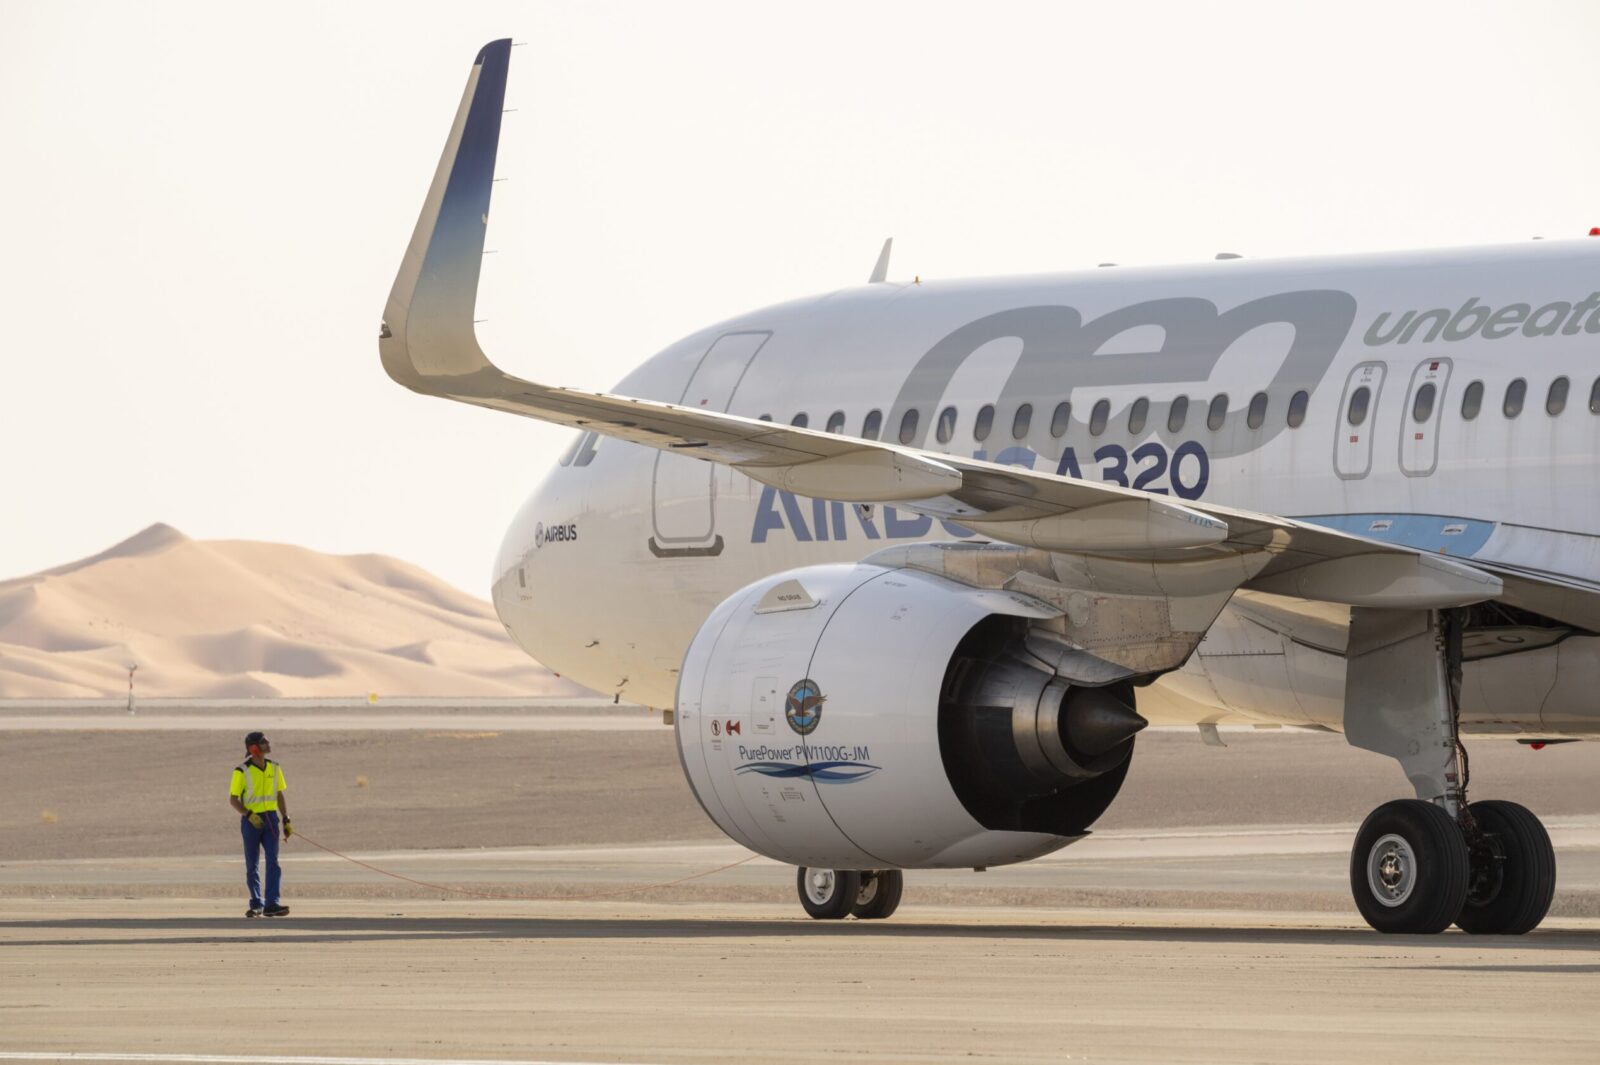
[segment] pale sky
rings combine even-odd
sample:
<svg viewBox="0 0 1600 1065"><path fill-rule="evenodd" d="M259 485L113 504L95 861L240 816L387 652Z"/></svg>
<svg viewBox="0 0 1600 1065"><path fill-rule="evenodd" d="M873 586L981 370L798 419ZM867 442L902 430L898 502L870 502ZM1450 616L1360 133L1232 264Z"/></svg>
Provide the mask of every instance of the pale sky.
<svg viewBox="0 0 1600 1065"><path fill-rule="evenodd" d="M949 277L1206 259L1223 250L1254 256L1469 244L1581 235L1600 223L1599 4L1438 4L696 3L360 4L74 3L0 2L0 200L8 210L0 274L0 578L95 552L156 520L196 537L278 540L336 552L382 551L416 563L481 596L504 526L571 434L557 427L413 395L388 380L377 359L376 326L477 48L496 36L515 38L496 201L478 313L483 347L510 372L549 383L603 389L677 337L745 309L865 281L884 236L896 238L891 277Z"/></svg>

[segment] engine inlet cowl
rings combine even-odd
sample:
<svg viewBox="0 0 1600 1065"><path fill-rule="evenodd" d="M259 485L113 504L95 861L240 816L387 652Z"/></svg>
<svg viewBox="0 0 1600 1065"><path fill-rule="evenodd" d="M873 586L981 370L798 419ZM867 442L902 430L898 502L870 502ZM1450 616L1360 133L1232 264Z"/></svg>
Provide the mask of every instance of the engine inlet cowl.
<svg viewBox="0 0 1600 1065"><path fill-rule="evenodd" d="M1030 860L1070 844L1109 804L1126 770L1132 731L1144 723L1132 712L1131 688L1103 691L1060 684L1049 664L1026 650L1029 627L1051 616L1050 609L1024 596L964 585L930 573L861 563L810 567L767 576L728 597L706 618L685 655L680 673L675 733L686 778L709 817L740 844L781 862L822 869L967 868Z"/></svg>

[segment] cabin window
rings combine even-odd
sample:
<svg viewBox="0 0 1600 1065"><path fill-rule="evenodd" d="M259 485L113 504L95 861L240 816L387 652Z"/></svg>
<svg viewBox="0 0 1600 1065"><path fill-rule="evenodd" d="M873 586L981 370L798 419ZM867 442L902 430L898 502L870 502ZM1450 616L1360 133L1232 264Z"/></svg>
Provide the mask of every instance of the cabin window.
<svg viewBox="0 0 1600 1065"><path fill-rule="evenodd" d="M1143 433L1148 419L1149 403L1147 398L1139 397L1129 409L1128 430L1131 435L1137 436Z"/></svg>
<svg viewBox="0 0 1600 1065"><path fill-rule="evenodd" d="M1031 404L1024 403L1018 407L1013 420L1012 433L1014 439L1021 440L1027 436L1030 427L1032 410Z"/></svg>
<svg viewBox="0 0 1600 1065"><path fill-rule="evenodd" d="M764 413L759 416L758 420L769 422L773 421L772 415L768 413Z"/></svg>
<svg viewBox="0 0 1600 1065"><path fill-rule="evenodd" d="M1186 422L1189 401L1186 396L1178 396L1173 400L1169 410L1167 425L1169 432L1175 433L1182 430Z"/></svg>
<svg viewBox="0 0 1600 1065"><path fill-rule="evenodd" d="M984 405L977 414L974 429L974 437L979 442L985 441L991 432L995 408L991 405Z"/></svg>
<svg viewBox="0 0 1600 1065"><path fill-rule="evenodd" d="M791 426L802 428L807 427L809 422L808 415L804 412L799 412L791 420Z"/></svg>
<svg viewBox="0 0 1600 1065"><path fill-rule="evenodd" d="M829 418L826 424L826 431L829 433L842 433L845 423L845 415L843 411L835 411Z"/></svg>
<svg viewBox="0 0 1600 1065"><path fill-rule="evenodd" d="M1264 392L1258 392L1251 399L1247 412L1247 427L1253 430L1258 429L1264 424L1268 405L1268 395Z"/></svg>
<svg viewBox="0 0 1600 1065"><path fill-rule="evenodd" d="M881 431L882 421L882 411L874 409L867 414L863 422L862 437L869 440L878 440Z"/></svg>
<svg viewBox="0 0 1600 1065"><path fill-rule="evenodd" d="M1592 414L1600 414L1600 378L1597 378L1592 387L1589 400L1589 408Z"/></svg>
<svg viewBox="0 0 1600 1065"><path fill-rule="evenodd" d="M936 427L936 438L940 444L949 443L953 436L957 420L957 411L955 407L949 406L940 413Z"/></svg>
<svg viewBox="0 0 1600 1065"><path fill-rule="evenodd" d="M1418 388L1414 398L1412 413L1413 422L1424 423L1430 420L1434 408L1437 391L1436 386L1430 381Z"/></svg>
<svg viewBox="0 0 1600 1065"><path fill-rule="evenodd" d="M1308 392L1302 390L1296 392L1291 398L1288 408L1286 420L1289 428L1299 428L1304 422L1309 401Z"/></svg>
<svg viewBox="0 0 1600 1065"><path fill-rule="evenodd" d="M1090 434L1094 436L1099 436L1104 432L1109 418L1110 406L1109 400L1102 399L1096 403L1092 409L1089 428Z"/></svg>
<svg viewBox="0 0 1600 1065"><path fill-rule="evenodd" d="M1229 398L1226 394L1219 394L1211 401L1207 416L1207 425L1210 430L1215 431L1219 430L1223 427L1228 408Z"/></svg>
<svg viewBox="0 0 1600 1065"><path fill-rule="evenodd" d="M919 418L918 409L912 408L907 410L903 416L898 435L899 441L903 444L911 444L915 439Z"/></svg>
<svg viewBox="0 0 1600 1065"><path fill-rule="evenodd" d="M1050 433L1053 438L1060 438L1065 434L1070 425L1071 409L1071 402L1061 402L1055 407L1050 426ZM1600 382L1597 382L1597 389L1600 389Z"/></svg>
<svg viewBox="0 0 1600 1065"><path fill-rule="evenodd" d="M1371 397L1370 388L1363 386L1355 390L1350 399L1347 414L1347 420L1350 426L1360 426L1366 419Z"/></svg>
<svg viewBox="0 0 1600 1065"><path fill-rule="evenodd" d="M1547 413L1552 416L1560 415L1566 407L1570 383L1567 377L1558 377L1551 384L1547 394L1546 407Z"/></svg>
<svg viewBox="0 0 1600 1065"><path fill-rule="evenodd" d="M1519 378L1511 382L1506 390L1503 402L1503 413L1506 418L1513 419L1517 417L1523 409L1526 393L1526 380Z"/></svg>
<svg viewBox="0 0 1600 1065"><path fill-rule="evenodd" d="M1475 419L1481 411L1482 400L1485 389L1482 381L1474 381L1469 384L1464 393L1462 402L1461 415L1463 419L1469 421Z"/></svg>

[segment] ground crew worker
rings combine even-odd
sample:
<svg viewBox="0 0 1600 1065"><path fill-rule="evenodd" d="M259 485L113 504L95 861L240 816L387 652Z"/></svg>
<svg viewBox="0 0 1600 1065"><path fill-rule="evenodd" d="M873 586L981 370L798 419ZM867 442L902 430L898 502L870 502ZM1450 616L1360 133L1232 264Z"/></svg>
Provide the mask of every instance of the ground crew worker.
<svg viewBox="0 0 1600 1065"><path fill-rule="evenodd" d="M244 737L248 758L233 770L229 788L230 805L240 813L249 901L246 918L287 916L289 908L280 903L281 871L278 859L280 816L282 837L286 840L293 835L285 798L286 784L281 766L265 756L271 752L271 744L262 732L256 731ZM263 893L258 866L263 849L266 861L266 884Z"/></svg>

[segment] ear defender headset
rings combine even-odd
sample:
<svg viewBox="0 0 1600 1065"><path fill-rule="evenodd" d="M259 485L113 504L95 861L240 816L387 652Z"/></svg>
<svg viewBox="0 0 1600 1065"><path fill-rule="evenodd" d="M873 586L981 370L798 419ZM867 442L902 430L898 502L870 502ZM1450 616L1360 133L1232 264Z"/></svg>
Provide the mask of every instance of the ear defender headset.
<svg viewBox="0 0 1600 1065"><path fill-rule="evenodd" d="M248 734L245 738L246 752L253 756L259 756L262 752L260 746L268 741L263 732L257 731Z"/></svg>

